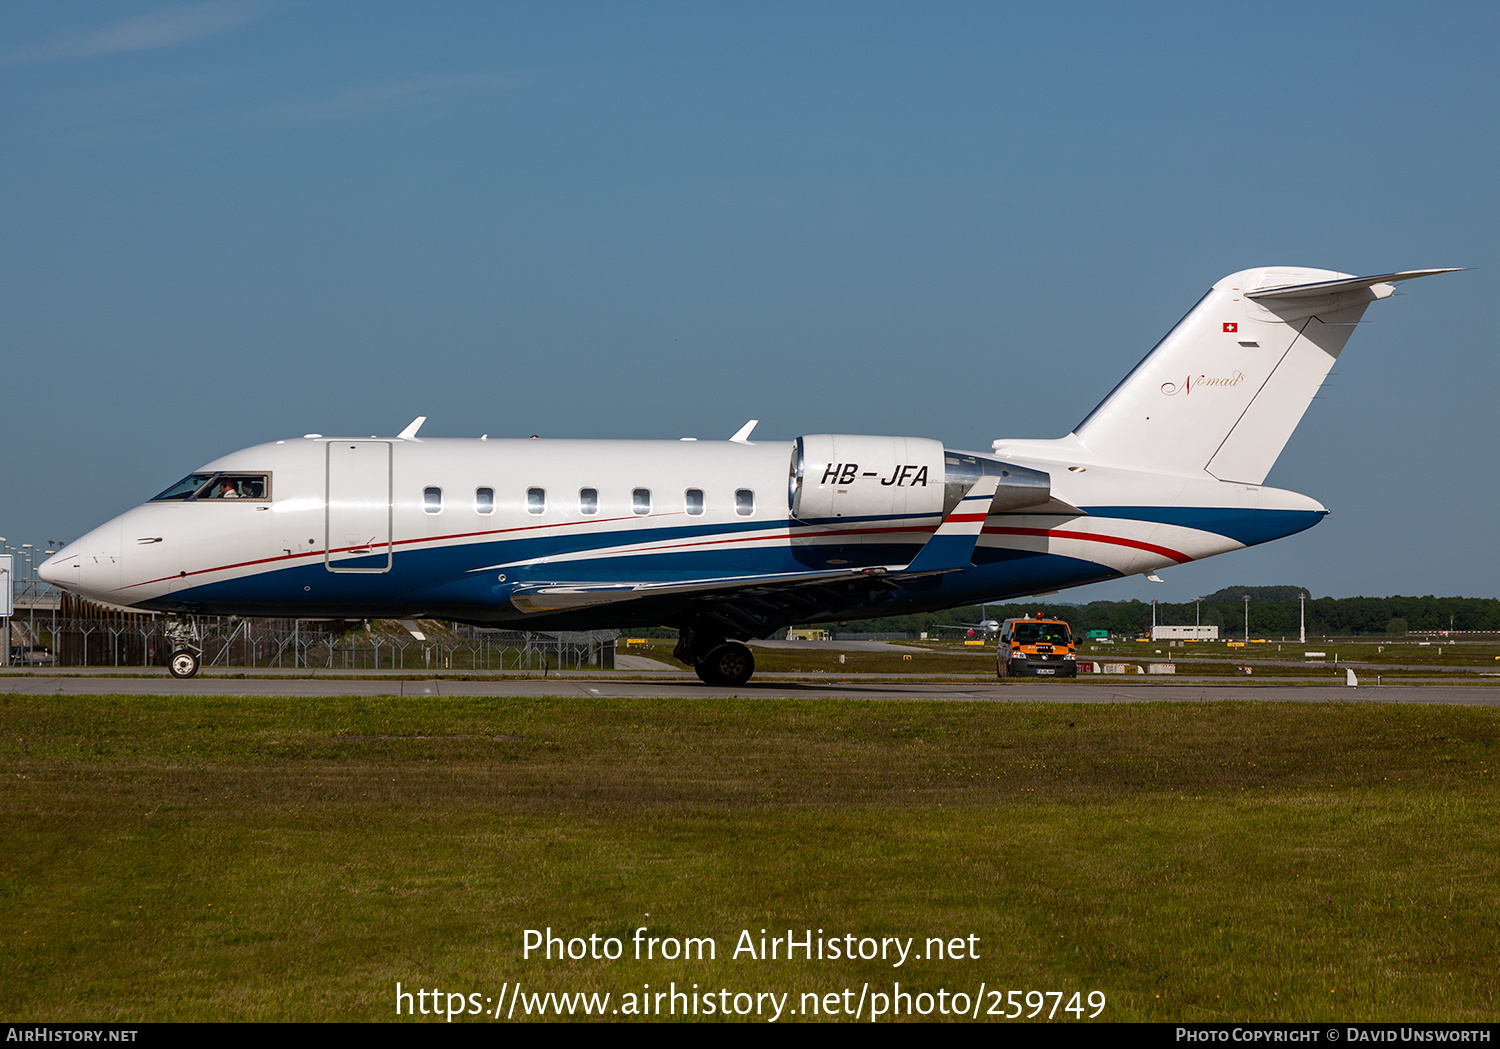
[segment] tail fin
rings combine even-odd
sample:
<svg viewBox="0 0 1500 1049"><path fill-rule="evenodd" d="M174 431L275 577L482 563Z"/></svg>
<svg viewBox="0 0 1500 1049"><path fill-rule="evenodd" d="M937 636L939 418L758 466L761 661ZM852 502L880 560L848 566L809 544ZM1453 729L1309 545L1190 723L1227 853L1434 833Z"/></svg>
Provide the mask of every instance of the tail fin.
<svg viewBox="0 0 1500 1049"><path fill-rule="evenodd" d="M1256 484L1264 480L1369 304L1394 293L1394 282L1453 270L1419 270L1362 277L1315 269L1274 267L1246 270L1221 279L1075 430L1073 438L1100 461L1152 471L1188 474L1207 472L1218 479Z"/></svg>

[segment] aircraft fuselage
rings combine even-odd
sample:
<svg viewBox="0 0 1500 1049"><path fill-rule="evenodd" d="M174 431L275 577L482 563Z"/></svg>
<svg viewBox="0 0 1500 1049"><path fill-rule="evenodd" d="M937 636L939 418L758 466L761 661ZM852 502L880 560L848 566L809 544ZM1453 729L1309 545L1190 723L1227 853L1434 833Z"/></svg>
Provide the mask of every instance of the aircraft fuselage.
<svg viewBox="0 0 1500 1049"><path fill-rule="evenodd" d="M876 499L849 508L885 512L794 516L796 442L627 441L301 438L260 445L209 462L195 476L266 479L262 497L199 497L147 502L80 538L49 564L52 580L101 602L153 611L312 618L435 617L477 623L572 629L671 622L705 593L655 594L577 608L523 610L512 600L518 589L545 584L647 584L900 568L912 560L943 519L942 481L929 464L888 463L868 472L849 462L804 464L802 485L846 492L862 481ZM883 587L876 603L829 606L825 594L796 621L887 615L1024 595L1155 570L1300 531L1326 512L1311 499L1270 488L1093 466L1075 473L1059 462L1006 460L941 449L943 457L1025 467L1051 476L1051 499L1040 505L988 514L968 568ZM918 506L881 497L898 489L931 492ZM770 630L785 625L790 611L776 610Z"/></svg>

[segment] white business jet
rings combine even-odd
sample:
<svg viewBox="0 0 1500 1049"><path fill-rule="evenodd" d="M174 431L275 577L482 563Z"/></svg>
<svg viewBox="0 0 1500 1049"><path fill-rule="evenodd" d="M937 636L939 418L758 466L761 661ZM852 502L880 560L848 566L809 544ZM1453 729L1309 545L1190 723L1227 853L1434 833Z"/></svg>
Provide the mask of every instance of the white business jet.
<svg viewBox="0 0 1500 1049"><path fill-rule="evenodd" d="M981 614L984 618L977 622L962 622L956 625L942 624L933 624L933 630L952 630L961 632L971 639L976 637L989 638L998 637L1002 625L999 621L987 617L985 605L981 602Z"/></svg>
<svg viewBox="0 0 1500 1049"><path fill-rule="evenodd" d="M92 600L168 615L174 675L195 674L200 652L191 617L202 614L315 618L431 618L541 630L669 625L680 632L675 654L709 684L743 684L755 669L747 641L801 623L903 614L1040 594L1176 565L1294 534L1315 524L1327 511L1318 501L1261 484L1369 304L1391 295L1397 282L1452 270L1420 270L1361 277L1323 270L1273 266L1236 273L1218 282L1081 424L1060 440L997 440L989 453L959 451L927 438L819 434L784 442L751 441L752 422L726 442L422 439L419 418L393 439L305 437L264 444L211 461L157 496L68 545L39 568L43 579Z"/></svg>

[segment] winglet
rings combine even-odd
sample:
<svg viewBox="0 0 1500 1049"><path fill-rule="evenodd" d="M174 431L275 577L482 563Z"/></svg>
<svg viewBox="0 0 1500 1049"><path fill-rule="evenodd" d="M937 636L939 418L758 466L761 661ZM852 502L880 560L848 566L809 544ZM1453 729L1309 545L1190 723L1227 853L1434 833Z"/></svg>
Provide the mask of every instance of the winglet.
<svg viewBox="0 0 1500 1049"><path fill-rule="evenodd" d="M734 434L729 440L735 443L750 444L748 438L758 423L757 419L751 419Z"/></svg>
<svg viewBox="0 0 1500 1049"><path fill-rule="evenodd" d="M903 572L950 571L972 567L972 558L1000 480L995 474L980 477L948 515Z"/></svg>
<svg viewBox="0 0 1500 1049"><path fill-rule="evenodd" d="M426 416L418 416L398 435L397 439L415 441L419 440L416 436L417 432L425 422L427 418Z"/></svg>

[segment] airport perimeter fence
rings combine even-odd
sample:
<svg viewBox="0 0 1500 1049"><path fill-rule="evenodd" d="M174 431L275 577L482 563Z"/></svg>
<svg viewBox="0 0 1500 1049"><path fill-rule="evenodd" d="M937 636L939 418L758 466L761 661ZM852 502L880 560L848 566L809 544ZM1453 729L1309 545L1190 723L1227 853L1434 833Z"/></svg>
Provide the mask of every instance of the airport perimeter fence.
<svg viewBox="0 0 1500 1049"><path fill-rule="evenodd" d="M557 632L513 631L457 625L421 624L426 639L419 639L397 624L384 622L251 619L203 616L195 618L201 635L203 669L243 669L247 668L440 671L540 671L564 669L613 669L617 631ZM64 594L56 602L18 611L9 624L9 665L72 667L163 667L172 651L163 617L108 608Z"/></svg>

